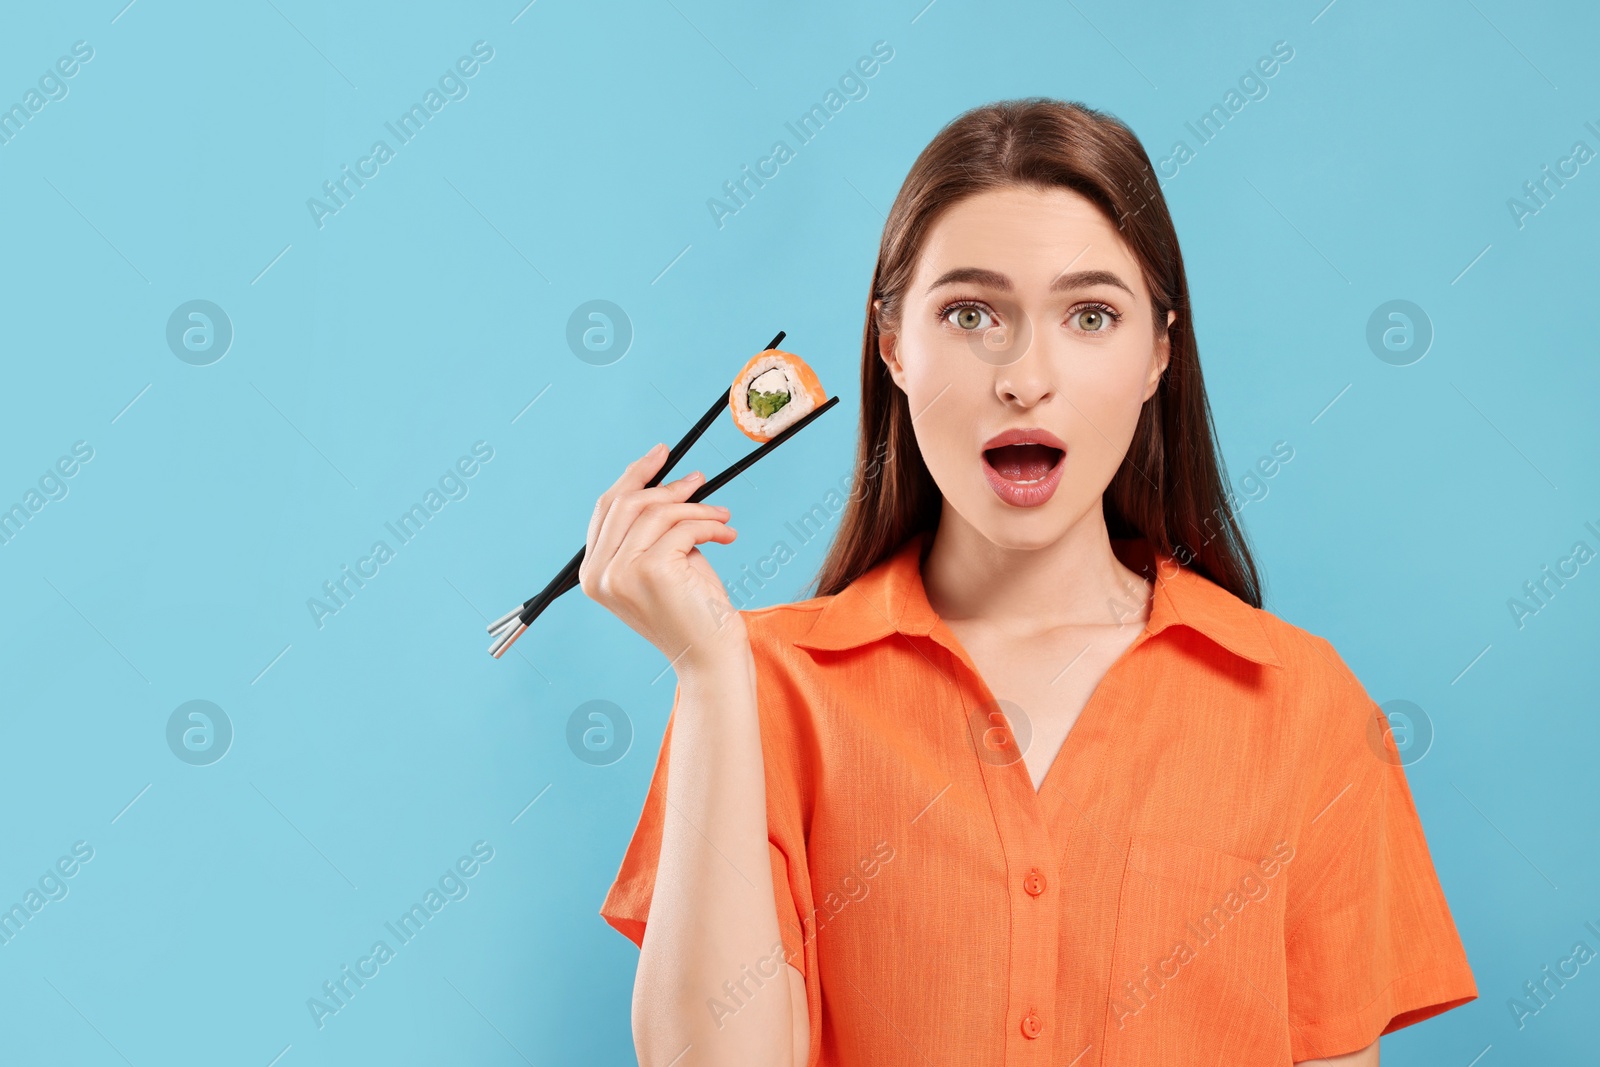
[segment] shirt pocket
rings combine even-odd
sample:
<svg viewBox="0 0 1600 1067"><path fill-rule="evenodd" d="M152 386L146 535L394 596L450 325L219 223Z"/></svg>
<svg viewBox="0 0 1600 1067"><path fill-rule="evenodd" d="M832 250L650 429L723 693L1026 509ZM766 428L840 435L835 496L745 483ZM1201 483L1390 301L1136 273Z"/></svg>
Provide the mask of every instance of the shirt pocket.
<svg viewBox="0 0 1600 1067"><path fill-rule="evenodd" d="M1103 1064L1107 1067L1166 1067L1171 1064L1247 1067L1291 1064L1283 930L1284 879L1278 867L1198 845L1144 835L1131 837L1122 877L1108 986Z"/></svg>

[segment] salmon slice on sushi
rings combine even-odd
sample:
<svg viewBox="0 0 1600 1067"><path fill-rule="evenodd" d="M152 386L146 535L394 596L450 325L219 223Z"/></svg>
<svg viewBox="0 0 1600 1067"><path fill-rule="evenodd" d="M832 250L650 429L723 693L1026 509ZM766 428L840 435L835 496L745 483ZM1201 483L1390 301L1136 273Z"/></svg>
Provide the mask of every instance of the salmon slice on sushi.
<svg viewBox="0 0 1600 1067"><path fill-rule="evenodd" d="M757 442L766 442L809 414L827 401L828 397L815 372L798 355L773 348L758 353L747 362L736 377L729 392L729 406L735 423L742 432Z"/></svg>

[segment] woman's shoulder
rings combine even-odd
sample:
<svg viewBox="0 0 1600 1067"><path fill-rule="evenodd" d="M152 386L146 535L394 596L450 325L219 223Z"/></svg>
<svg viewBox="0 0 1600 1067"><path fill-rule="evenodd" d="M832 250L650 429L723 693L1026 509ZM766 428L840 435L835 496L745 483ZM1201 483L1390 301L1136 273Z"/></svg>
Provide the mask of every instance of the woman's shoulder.
<svg viewBox="0 0 1600 1067"><path fill-rule="evenodd" d="M1361 686L1356 675L1329 639L1249 602L1202 573L1163 556L1157 569L1158 594L1152 609L1152 625L1157 631L1174 622L1204 635L1217 644L1265 668L1261 680L1301 696L1323 691L1342 693Z"/></svg>
<svg viewBox="0 0 1600 1067"><path fill-rule="evenodd" d="M790 659L795 645L809 633L821 614L837 594L760 607L738 609L747 631L758 665L778 659Z"/></svg>
<svg viewBox="0 0 1600 1067"><path fill-rule="evenodd" d="M797 714L805 716L815 711L822 695L841 682L841 676L831 672L840 655L848 655L895 631L893 623L849 591L755 608L740 609L757 674L771 698L794 704ZM871 659L857 661L858 666L872 663Z"/></svg>
<svg viewBox="0 0 1600 1067"><path fill-rule="evenodd" d="M1223 684L1236 695L1241 684L1251 693L1255 713L1263 716L1257 725L1287 746L1281 755L1288 765L1302 769L1309 787L1320 787L1329 776L1353 775L1369 755L1392 760L1393 753L1386 751L1386 720L1380 706L1331 640L1265 609L1257 608L1226 594L1231 602L1226 612L1233 625L1214 634L1236 638L1235 643L1249 652L1259 665L1243 676L1230 669ZM1260 635L1261 643L1245 644L1236 637L1249 629Z"/></svg>
<svg viewBox="0 0 1600 1067"><path fill-rule="evenodd" d="M1354 670L1329 639L1264 609L1246 606L1269 639L1282 670L1280 683L1289 692L1295 695L1297 704L1327 714L1339 709L1356 718L1364 718L1374 702Z"/></svg>
<svg viewBox="0 0 1600 1067"><path fill-rule="evenodd" d="M754 622L760 626L785 630L798 626L802 631L810 626L817 612L824 610L837 594L789 602L779 603L762 607L737 609L748 625Z"/></svg>

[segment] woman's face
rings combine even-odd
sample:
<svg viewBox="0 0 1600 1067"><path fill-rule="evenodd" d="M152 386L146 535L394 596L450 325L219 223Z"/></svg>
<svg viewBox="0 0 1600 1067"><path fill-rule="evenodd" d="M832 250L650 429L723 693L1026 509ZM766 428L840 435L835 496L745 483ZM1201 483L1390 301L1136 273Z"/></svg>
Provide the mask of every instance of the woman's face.
<svg viewBox="0 0 1600 1067"><path fill-rule="evenodd" d="M1128 450L1142 405L1156 389L1170 352L1165 328L1156 337L1151 301L1138 266L1113 225L1089 200L1068 189L1014 185L973 195L946 209L929 234L905 295L895 333L881 335L880 352L896 384L906 393L921 454L947 506L997 546L1035 549L1053 543L1086 514L1098 517L1101 497ZM1018 431L1027 444L1008 443L1006 431Z"/></svg>

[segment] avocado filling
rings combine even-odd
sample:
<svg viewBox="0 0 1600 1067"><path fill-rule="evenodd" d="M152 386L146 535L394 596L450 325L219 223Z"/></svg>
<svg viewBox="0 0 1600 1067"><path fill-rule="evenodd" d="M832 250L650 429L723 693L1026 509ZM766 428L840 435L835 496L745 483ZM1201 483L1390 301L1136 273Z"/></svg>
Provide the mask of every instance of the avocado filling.
<svg viewBox="0 0 1600 1067"><path fill-rule="evenodd" d="M769 418L790 401L790 395L786 392L758 392L751 389L748 398L751 411L760 418Z"/></svg>

